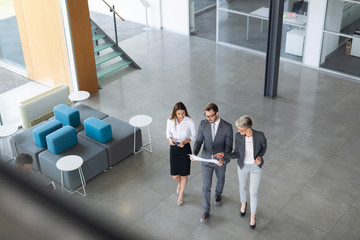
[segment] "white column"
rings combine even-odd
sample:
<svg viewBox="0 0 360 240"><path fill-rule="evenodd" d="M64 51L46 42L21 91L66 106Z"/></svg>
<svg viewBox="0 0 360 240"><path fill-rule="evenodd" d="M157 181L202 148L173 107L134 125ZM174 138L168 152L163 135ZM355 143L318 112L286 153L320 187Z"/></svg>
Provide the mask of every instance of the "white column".
<svg viewBox="0 0 360 240"><path fill-rule="evenodd" d="M305 46L304 51L303 64L313 67L319 67L322 45L323 35L323 31L325 19L326 14L327 0L310 0L308 7L307 30Z"/></svg>
<svg viewBox="0 0 360 240"><path fill-rule="evenodd" d="M189 4L189 0L162 0L162 13L163 29L187 35L191 34L190 33L190 27Z"/></svg>

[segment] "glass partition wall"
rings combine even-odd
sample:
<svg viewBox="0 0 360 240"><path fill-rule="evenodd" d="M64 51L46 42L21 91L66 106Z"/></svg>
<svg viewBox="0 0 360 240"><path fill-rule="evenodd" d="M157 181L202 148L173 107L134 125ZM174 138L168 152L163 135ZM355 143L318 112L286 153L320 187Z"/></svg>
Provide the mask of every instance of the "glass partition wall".
<svg viewBox="0 0 360 240"><path fill-rule="evenodd" d="M217 26L217 42L233 45L239 47L253 50L259 52L265 53L267 45L269 10L269 0L217 0L218 4L217 13L218 17ZM302 58L306 35L307 9L308 5L308 1L300 1L288 0L284 2L283 26L282 41L281 56L296 61L302 62Z"/></svg>
<svg viewBox="0 0 360 240"><path fill-rule="evenodd" d="M194 2L194 13L193 13L195 21L195 31L193 34L199 37L200 37L215 41L216 37L216 0L193 0Z"/></svg>
<svg viewBox="0 0 360 240"><path fill-rule="evenodd" d="M216 0L195 0L195 14L197 14L197 15L216 7Z"/></svg>
<svg viewBox="0 0 360 240"><path fill-rule="evenodd" d="M320 67L360 77L360 1L348 0L328 0L324 29L322 51L320 62Z"/></svg>

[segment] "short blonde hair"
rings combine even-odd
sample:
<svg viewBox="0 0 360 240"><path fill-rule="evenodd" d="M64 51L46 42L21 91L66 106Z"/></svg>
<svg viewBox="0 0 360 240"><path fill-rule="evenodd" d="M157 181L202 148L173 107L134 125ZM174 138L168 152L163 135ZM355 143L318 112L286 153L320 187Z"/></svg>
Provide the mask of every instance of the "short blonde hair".
<svg viewBox="0 0 360 240"><path fill-rule="evenodd" d="M241 117L237 120L235 122L236 127L238 128L242 127L247 128L251 128L253 124L253 120L250 116L246 115L245 115Z"/></svg>

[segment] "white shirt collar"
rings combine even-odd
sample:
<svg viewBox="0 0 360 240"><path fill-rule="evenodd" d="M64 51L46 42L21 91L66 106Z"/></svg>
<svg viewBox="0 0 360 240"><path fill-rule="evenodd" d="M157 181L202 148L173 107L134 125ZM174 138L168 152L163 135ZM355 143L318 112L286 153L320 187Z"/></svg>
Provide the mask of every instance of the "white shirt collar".
<svg viewBox="0 0 360 240"><path fill-rule="evenodd" d="M214 124L216 125L214 126L218 126L220 122L221 118L219 116L218 120L213 123Z"/></svg>

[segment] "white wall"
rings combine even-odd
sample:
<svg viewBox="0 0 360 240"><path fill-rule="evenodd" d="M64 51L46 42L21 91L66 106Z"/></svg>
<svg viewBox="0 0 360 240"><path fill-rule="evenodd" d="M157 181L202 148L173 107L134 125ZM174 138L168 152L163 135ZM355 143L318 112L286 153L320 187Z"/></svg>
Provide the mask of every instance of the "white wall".
<svg viewBox="0 0 360 240"><path fill-rule="evenodd" d="M307 30L306 39L304 51L303 64L313 67L319 67L322 46L323 32L324 21L326 12L327 0L310 0L308 7Z"/></svg>
<svg viewBox="0 0 360 240"><path fill-rule="evenodd" d="M158 28L162 27L167 30L183 34L189 35L190 24L189 19L189 0L146 0L151 6L148 10L148 23L150 27ZM127 20L142 24L146 24L146 14L145 9L140 0L106 0L111 6L115 4L115 9L121 16ZM109 12L109 8L104 4L102 0L88 0L89 4L89 9L92 11L99 12L108 15L113 15Z"/></svg>
<svg viewBox="0 0 360 240"><path fill-rule="evenodd" d="M111 6L115 5L115 10L126 20L146 25L146 15L145 8L140 0L106 0ZM148 10L148 22L149 26L156 28L161 28L160 0L146 0L152 6ZM109 8L106 5L102 0L88 0L89 5L89 9L92 11L99 12L108 15L113 15L109 12Z"/></svg>
<svg viewBox="0 0 360 240"><path fill-rule="evenodd" d="M164 29L188 35L190 34L189 7L189 0L162 0L163 27Z"/></svg>

